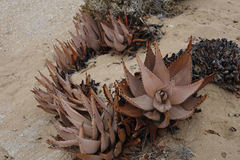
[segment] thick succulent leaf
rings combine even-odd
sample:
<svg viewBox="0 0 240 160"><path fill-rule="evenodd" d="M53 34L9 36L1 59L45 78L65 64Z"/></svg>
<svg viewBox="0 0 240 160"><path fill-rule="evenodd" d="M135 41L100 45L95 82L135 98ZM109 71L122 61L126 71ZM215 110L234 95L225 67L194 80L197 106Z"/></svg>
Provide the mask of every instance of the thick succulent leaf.
<svg viewBox="0 0 240 160"><path fill-rule="evenodd" d="M61 71L65 68L64 67L60 61L59 57L57 55L53 55L54 60L56 63L57 68L58 66L59 71Z"/></svg>
<svg viewBox="0 0 240 160"><path fill-rule="evenodd" d="M64 55L65 55L65 60L67 63L69 65L71 61L71 52L68 48L67 44L62 42L58 40L57 40L61 47Z"/></svg>
<svg viewBox="0 0 240 160"><path fill-rule="evenodd" d="M151 71L153 71L154 65L153 61L154 63L155 61L155 56L151 48L150 43L151 42L147 42L146 45L147 49L147 53L145 58L144 65Z"/></svg>
<svg viewBox="0 0 240 160"><path fill-rule="evenodd" d="M106 35L104 33L103 39L104 37L104 40L108 47L114 48L114 43L108 39Z"/></svg>
<svg viewBox="0 0 240 160"><path fill-rule="evenodd" d="M65 80L64 82L64 79L58 74L56 75L59 81L59 82L66 92L70 95L72 95L72 91L71 87L68 83L67 84Z"/></svg>
<svg viewBox="0 0 240 160"><path fill-rule="evenodd" d="M100 35L99 29L98 28L95 22L92 18L88 12L85 12L83 15L85 19L86 23L89 23L91 27L98 36Z"/></svg>
<svg viewBox="0 0 240 160"><path fill-rule="evenodd" d="M159 121L161 117L160 118L160 113L158 111L154 110L155 111L151 111L144 113L144 117L145 116L150 119L155 121Z"/></svg>
<svg viewBox="0 0 240 160"><path fill-rule="evenodd" d="M95 50L96 51L97 49L98 51L100 47L99 42L99 36L94 31L88 22L85 22L84 26L83 27L83 28L85 32L86 36L84 36L84 39L88 47L89 47Z"/></svg>
<svg viewBox="0 0 240 160"><path fill-rule="evenodd" d="M104 131L101 133L101 151L102 153L108 148L110 143L110 139L109 134Z"/></svg>
<svg viewBox="0 0 240 160"><path fill-rule="evenodd" d="M182 70L189 60L189 56L191 56L190 53L192 45L192 39L191 37L187 48L183 54L176 60L172 63L171 64L168 68L170 73L170 76L171 78L175 76L178 72Z"/></svg>
<svg viewBox="0 0 240 160"><path fill-rule="evenodd" d="M38 88L35 88L31 91L35 94L35 98L40 102L44 101L42 102L46 103L45 102L53 103L53 99L49 93L44 91L43 90Z"/></svg>
<svg viewBox="0 0 240 160"><path fill-rule="evenodd" d="M57 105L46 102L47 103L43 102L39 102L39 104L45 108L52 110L56 110L58 106Z"/></svg>
<svg viewBox="0 0 240 160"><path fill-rule="evenodd" d="M96 51L100 49L100 44L99 46L100 41L98 39L94 39L89 36L86 37L86 42L88 47L94 49Z"/></svg>
<svg viewBox="0 0 240 160"><path fill-rule="evenodd" d="M88 112L92 119L93 119L93 111L91 105L88 101L88 99L84 94L80 88L78 90L80 94L81 98L80 96L81 100L82 104L83 102L84 107L87 107L85 108L89 111Z"/></svg>
<svg viewBox="0 0 240 160"><path fill-rule="evenodd" d="M92 126L85 123L83 123L80 121L78 121L68 116L67 117L72 124L77 128L80 128L82 125L84 129L84 133L89 137L93 137L93 133L94 131Z"/></svg>
<svg viewBox="0 0 240 160"><path fill-rule="evenodd" d="M202 84L198 89L197 91L198 91L204 87L214 78L215 74L216 73L212 73L212 74L205 78L204 77L204 82Z"/></svg>
<svg viewBox="0 0 240 160"><path fill-rule="evenodd" d="M55 127L57 131L57 132L59 135L61 137L65 140L73 140L77 138L75 137L77 133L76 132L78 131L72 128L68 128L60 126L55 125Z"/></svg>
<svg viewBox="0 0 240 160"><path fill-rule="evenodd" d="M127 82L130 89L132 93L135 97L143 95L145 93L142 81L136 77L131 74L127 68L124 61L122 61L124 71Z"/></svg>
<svg viewBox="0 0 240 160"><path fill-rule="evenodd" d="M101 23L102 28L105 34L109 40L113 41L114 37L113 29L108 27L107 24Z"/></svg>
<svg viewBox="0 0 240 160"><path fill-rule="evenodd" d="M106 114L106 118L109 118L109 120L112 115L111 113L113 113L111 111L113 110L105 104L96 94L93 90L94 89L90 88L90 92L92 96L93 96L96 101L100 106L101 107L105 110Z"/></svg>
<svg viewBox="0 0 240 160"><path fill-rule="evenodd" d="M54 45L53 48L54 46L54 50L57 55L58 58L59 56L59 61L62 63L64 63L62 64L66 66L66 62L64 61L65 57L64 53L62 52L58 46Z"/></svg>
<svg viewBox="0 0 240 160"><path fill-rule="evenodd" d="M70 117L77 121L86 123L86 124L90 125L91 123L88 119L83 116L73 109L61 98L59 98L63 108L67 113L69 116Z"/></svg>
<svg viewBox="0 0 240 160"><path fill-rule="evenodd" d="M45 76L39 71L40 76L45 80L43 81L45 81L51 86L54 88L54 84ZM52 90L53 90L53 89L52 88Z"/></svg>
<svg viewBox="0 0 240 160"><path fill-rule="evenodd" d="M70 35L72 40L71 41L73 42L71 42L74 47L76 48L80 48L81 46L81 40L82 42L81 37L79 33L77 28L76 27L77 33L77 35L75 35L71 32L69 32Z"/></svg>
<svg viewBox="0 0 240 160"><path fill-rule="evenodd" d="M107 122L108 127L109 131L111 145L113 146L115 144L116 138L115 133L112 126L111 122L112 121L108 119Z"/></svg>
<svg viewBox="0 0 240 160"><path fill-rule="evenodd" d="M114 28L114 33L113 31L115 38L116 36L117 41L119 41L121 43L125 42L124 41L123 31L121 29L117 22L111 17L112 24Z"/></svg>
<svg viewBox="0 0 240 160"><path fill-rule="evenodd" d="M68 120L66 116L67 116L63 109L61 107L57 107L57 111L60 118L60 123L61 121L63 125L66 126L71 126L71 124L69 120Z"/></svg>
<svg viewBox="0 0 240 160"><path fill-rule="evenodd" d="M114 132L117 132L118 125L119 121L118 117L119 115L119 111L118 113L115 109L113 115L113 120L112 125Z"/></svg>
<svg viewBox="0 0 240 160"><path fill-rule="evenodd" d="M127 28L121 21L122 20L118 20L118 24L119 24L123 32L125 38L127 38L129 35L130 34Z"/></svg>
<svg viewBox="0 0 240 160"><path fill-rule="evenodd" d="M84 134L83 123L81 123L81 125L79 129L79 133L78 133L80 138L84 138ZM83 147L82 145L79 140L79 147L80 153L86 153L84 149L84 145Z"/></svg>
<svg viewBox="0 0 240 160"><path fill-rule="evenodd" d="M41 105L37 105L37 107L41 108L43 110L48 113L53 114L57 114L57 111L56 110L52 110L45 106Z"/></svg>
<svg viewBox="0 0 240 160"><path fill-rule="evenodd" d="M57 72L57 68L47 59L46 58L46 62L48 69L49 67L49 70L53 71L54 75L55 74L59 73Z"/></svg>
<svg viewBox="0 0 240 160"><path fill-rule="evenodd" d="M171 104L169 100L167 99L166 103L159 104L161 103L157 102L155 98L154 97L153 103L153 107L158 110L158 111L163 113L167 111L171 108Z"/></svg>
<svg viewBox="0 0 240 160"><path fill-rule="evenodd" d="M173 120L182 120L190 117L194 113L194 109L189 111L185 110L182 106L178 105L174 105L176 106L172 106L172 107L169 111L170 119Z"/></svg>
<svg viewBox="0 0 240 160"><path fill-rule="evenodd" d="M84 26L86 29L86 34L87 34L86 38L89 37L89 38L97 40L98 38L98 37L94 31L93 32L92 28L89 23L86 22L84 25Z"/></svg>
<svg viewBox="0 0 240 160"><path fill-rule="evenodd" d="M114 152L114 156L117 157L119 156L122 151L122 142L120 141L115 145Z"/></svg>
<svg viewBox="0 0 240 160"><path fill-rule="evenodd" d="M52 64L51 63L49 60L46 60L47 67L51 77L55 84L56 86L58 83L58 81L55 75L54 76L54 72L56 75L57 73L56 67Z"/></svg>
<svg viewBox="0 0 240 160"><path fill-rule="evenodd" d="M35 77L36 80L48 90L52 91L54 87L53 85L48 83L45 79L40 79L37 77Z"/></svg>
<svg viewBox="0 0 240 160"><path fill-rule="evenodd" d="M119 52L121 52L126 49L127 45L123 45L122 43L118 41L116 37L114 35L113 44L115 49Z"/></svg>
<svg viewBox="0 0 240 160"><path fill-rule="evenodd" d="M118 106L120 107L116 108L118 112L123 114L124 115L131 117L137 118L142 116L143 114L142 110L137 108L134 106L130 104L126 103L122 106Z"/></svg>
<svg viewBox="0 0 240 160"><path fill-rule="evenodd" d="M82 15L80 18L83 23L83 25L82 26L87 29L84 30L86 31L86 35L94 39L97 39L98 38L98 34L97 36L96 32L94 32L93 28L90 23L89 23L91 18L90 17L89 15L90 20L89 18L88 20L88 18L83 12ZM97 27L96 25L95 27Z"/></svg>
<svg viewBox="0 0 240 160"><path fill-rule="evenodd" d="M136 55L137 61L141 71L142 79L144 88L148 96L152 97L153 98L156 91L162 89L164 87L164 83L155 75L147 68L144 65L140 59L138 55Z"/></svg>
<svg viewBox="0 0 240 160"><path fill-rule="evenodd" d="M192 80L192 58L190 54L190 53L185 54L189 56L183 56L187 59L188 59L185 65L182 66L181 70L178 71L178 72L171 78L175 80L176 85L187 85L191 84Z"/></svg>
<svg viewBox="0 0 240 160"><path fill-rule="evenodd" d="M92 121L92 135L91 135L93 140L97 140L98 136L98 132L99 134L97 126L96 118L93 118Z"/></svg>
<svg viewBox="0 0 240 160"><path fill-rule="evenodd" d="M95 98L94 100L93 96L91 96L91 105L93 113L93 118L95 118L98 130L102 133L103 131L104 133L104 128L102 120L98 111L96 107Z"/></svg>
<svg viewBox="0 0 240 160"><path fill-rule="evenodd" d="M165 119L159 124L160 123L156 123L156 126L159 128L166 128L170 123L170 117L169 112L165 112Z"/></svg>
<svg viewBox="0 0 240 160"><path fill-rule="evenodd" d="M125 115L136 118L139 117L141 117L143 114L142 110L128 103L126 103L123 105L119 106L119 96L117 92L115 92L114 101L114 105L113 105L116 111ZM117 118L116 116L115 118ZM123 97L123 94L122 95Z"/></svg>
<svg viewBox="0 0 240 160"><path fill-rule="evenodd" d="M59 129L63 131L77 135L78 134L78 130L75 128L68 127L58 126Z"/></svg>
<svg viewBox="0 0 240 160"><path fill-rule="evenodd" d="M75 64L77 63L77 58L79 54L78 55L77 48L74 49L73 45L69 44L68 45L72 53L71 57L72 59L72 63Z"/></svg>
<svg viewBox="0 0 240 160"><path fill-rule="evenodd" d="M192 110L199 105L206 99L207 95L205 94L204 96L194 97L190 97L181 104L181 105L185 110L190 111Z"/></svg>
<svg viewBox="0 0 240 160"><path fill-rule="evenodd" d="M72 88L72 92L75 98L76 98L81 102L80 105L82 105L81 98L81 91L78 87L78 89L74 88L73 90Z"/></svg>
<svg viewBox="0 0 240 160"><path fill-rule="evenodd" d="M84 138L84 132L83 123L82 123L79 129L79 133L78 133L80 138Z"/></svg>
<svg viewBox="0 0 240 160"><path fill-rule="evenodd" d="M87 139L79 137L77 137L80 144L80 146L84 151L85 153L89 154L93 154L97 152L99 150L101 143L99 140L95 140Z"/></svg>
<svg viewBox="0 0 240 160"><path fill-rule="evenodd" d="M95 50L98 50L100 46L99 45L99 41L98 37L94 31L92 29L90 25L86 22L84 26L81 27L83 31L82 32L82 40L83 38L89 48L91 48Z"/></svg>
<svg viewBox="0 0 240 160"><path fill-rule="evenodd" d="M70 106L73 108L79 111L85 111L85 112L89 110L85 109L87 108L79 107L79 104L81 106L84 104L82 102L77 99L73 98L69 96L67 97L70 103L71 102L73 105L74 103L74 106Z"/></svg>
<svg viewBox="0 0 240 160"><path fill-rule="evenodd" d="M155 62L153 70L153 72L157 77L158 75L159 80L160 78L164 84L165 84L169 83L170 79L170 75L168 70L166 66L165 65L164 61L163 61L161 53L159 48L157 42L155 42Z"/></svg>
<svg viewBox="0 0 240 160"><path fill-rule="evenodd" d="M127 28L121 21L122 20L118 20L118 22L123 32L125 39L127 39L128 46L129 45L131 45L133 35L129 33L129 32Z"/></svg>
<svg viewBox="0 0 240 160"><path fill-rule="evenodd" d="M123 94L122 95L126 101L127 101L134 106L145 111L149 111L153 109L154 108L153 106L153 102L152 98L144 94L144 95L133 98L131 98Z"/></svg>
<svg viewBox="0 0 240 160"><path fill-rule="evenodd" d="M204 81L204 79L202 79L198 81L189 85L183 86L173 86L172 90L172 94L169 98L172 105L175 105L183 103L184 101L197 91Z"/></svg>
<svg viewBox="0 0 240 160"><path fill-rule="evenodd" d="M76 145L77 147L78 143L78 140L76 139L72 140L61 141L49 140L47 141L49 144L56 145L59 147L70 147Z"/></svg>

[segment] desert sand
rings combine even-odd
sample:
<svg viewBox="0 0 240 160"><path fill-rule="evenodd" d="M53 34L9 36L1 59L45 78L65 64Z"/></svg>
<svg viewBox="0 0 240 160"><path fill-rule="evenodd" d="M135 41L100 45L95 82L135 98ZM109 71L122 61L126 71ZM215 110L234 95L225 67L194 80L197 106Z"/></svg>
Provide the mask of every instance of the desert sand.
<svg viewBox="0 0 240 160"><path fill-rule="evenodd" d="M39 70L48 76L45 61L46 57L52 61L53 49L52 45L56 43L55 39L64 40L69 39L68 31L74 31L72 19L82 2L78 0L54 0L50 1L40 0L2 0L0 4L0 159L7 160L11 159L22 160L68 160L72 158L68 154L62 151L49 149L46 140L57 134L50 121L55 121L54 116L48 114L36 107L37 103L34 99L30 90L34 87L40 86L33 77L38 75ZM206 101L198 107L203 111L195 114L191 120L181 121L178 125L180 129L174 135L162 133L158 140L164 142L169 146L180 144L186 146L191 149L194 154L193 160L236 160L240 159L240 117L233 114L240 114L240 99L237 99L234 94L226 91L211 83L199 93L208 95ZM187 46L187 41L189 36L208 38L226 38L235 42L240 45L240 41L235 39L240 36L240 0L186 0L183 4L186 8L183 14L163 21L165 34L159 43L162 53L164 54L175 52ZM120 56L103 55L91 60L96 62L97 65L87 71L97 82L111 84L115 78L119 79L124 77L121 64L117 64L121 61ZM133 72L138 70L135 59L125 58L128 68ZM85 73L79 74L73 74L73 81L78 83L85 77ZM219 135L205 133L205 131L210 129L216 131ZM141 49L138 54L143 58L145 50ZM230 128L232 127L236 128L234 133ZM158 23L154 17L151 21ZM235 24L233 21L239 21Z"/></svg>

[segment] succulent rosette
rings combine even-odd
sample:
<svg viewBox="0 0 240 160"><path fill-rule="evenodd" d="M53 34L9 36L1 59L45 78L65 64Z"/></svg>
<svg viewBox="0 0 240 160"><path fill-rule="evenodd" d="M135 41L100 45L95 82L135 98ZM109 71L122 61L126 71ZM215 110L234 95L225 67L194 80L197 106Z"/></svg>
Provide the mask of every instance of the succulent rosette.
<svg viewBox="0 0 240 160"><path fill-rule="evenodd" d="M134 107L141 111L144 116L153 121L155 125L159 128L164 128L168 126L171 120L182 120L187 118L191 116L194 112L196 107L204 101L207 95L201 96L194 96L196 92L202 88L213 78L213 74L207 77L194 82L192 82L192 60L190 52L192 44L192 40L190 40L188 47L182 55L167 68L164 62L159 48L157 43L155 43L155 55L153 52L149 43L147 46L147 54L144 63L140 60L139 55L136 55L137 62L140 68L140 75L132 75L128 70L124 62L123 61L123 66L126 78L126 81L119 82L118 85L122 97L131 105L127 105L132 109ZM125 107L123 112L128 113L128 107Z"/></svg>
<svg viewBox="0 0 240 160"><path fill-rule="evenodd" d="M122 147L126 139L126 134L124 129L118 126L117 121L118 114L114 110L113 108L106 105L104 103L94 92L91 88L90 91L91 95L89 99L80 88L79 88L74 92L76 96L82 104L81 110L72 108L67 99L60 93L55 97L58 102L63 114L72 125L66 127L64 126L56 126L59 137L57 140L48 140L48 143L52 144L56 148L62 149L74 154L75 156L84 160L100 160L105 159L109 160L119 156L122 151Z"/></svg>
<svg viewBox="0 0 240 160"><path fill-rule="evenodd" d="M103 47L109 47L114 49L120 52L124 51L127 47L127 46L131 45L132 39L132 35L126 25L120 19L118 20L110 16L109 21L105 20L94 20L87 11L85 12L80 11L80 14L77 14L76 19L74 22L76 30L76 34L70 33L74 44L77 48L81 48L82 45L89 47L87 48L92 48L93 50L98 51ZM95 14L96 18L97 17L99 16Z"/></svg>

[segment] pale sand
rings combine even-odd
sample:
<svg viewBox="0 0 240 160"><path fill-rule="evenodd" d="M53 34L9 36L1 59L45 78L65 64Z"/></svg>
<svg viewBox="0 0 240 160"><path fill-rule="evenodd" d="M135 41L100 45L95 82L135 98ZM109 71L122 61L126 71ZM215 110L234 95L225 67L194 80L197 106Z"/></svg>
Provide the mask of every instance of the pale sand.
<svg viewBox="0 0 240 160"><path fill-rule="evenodd" d="M55 0L49 1L37 0L31 1L23 0L20 2L19 0L5 1L0 2L0 94L0 160L5 158L1 156L8 154L18 160L30 160L34 159L42 160L69 159L69 155L64 152L49 149L46 140L57 133L49 121L54 119L54 117L35 107L37 105L30 90L35 86L40 86L34 78L39 70L45 74L48 74L44 60L47 58L52 59L53 50L52 45L56 43L55 39L66 40L69 38L68 30L73 30L72 18L77 11L80 4L79 0ZM168 145L183 144L190 148L195 154L194 160L201 160L205 159L214 160L219 160L224 159L221 155L222 152L226 152L228 160L235 160L240 159L240 117L229 117L228 113L239 113L240 99L235 98L233 94L227 92L212 84L210 84L200 92L209 94L207 100L200 106L202 112L195 114L191 120L187 121L182 121L179 125L180 129L175 136L167 135L160 138ZM233 20L240 20L240 0L187 0L185 5L190 7L181 15L171 19L165 19L164 23L166 34L160 42L160 47L163 54L174 52L186 47L188 37L191 35L204 38L219 38L224 37L240 44L236 39L240 34L240 22L233 24ZM116 64L112 64L112 62L120 62L120 56L103 55L97 58L96 66L88 71L95 80L103 82L100 84L111 83L116 78L123 77L122 65ZM135 65L134 69L130 69L132 72L137 70L136 59L126 60L128 67ZM73 80L78 83L85 75L74 74ZM220 134L220 136L204 133L207 129L212 129ZM228 129L232 126L238 130L234 133ZM142 59L144 56L144 50L139 50Z"/></svg>

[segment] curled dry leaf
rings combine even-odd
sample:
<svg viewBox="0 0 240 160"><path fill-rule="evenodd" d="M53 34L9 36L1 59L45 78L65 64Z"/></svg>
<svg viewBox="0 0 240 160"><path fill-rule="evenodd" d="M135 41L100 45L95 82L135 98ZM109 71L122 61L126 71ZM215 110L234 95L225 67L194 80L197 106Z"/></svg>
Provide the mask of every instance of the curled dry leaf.
<svg viewBox="0 0 240 160"><path fill-rule="evenodd" d="M118 86L120 90L122 97L126 100L128 105L131 106L131 110L135 109L140 110L145 117L150 120L159 128L166 128L169 124L170 120L182 120L187 118L191 116L194 112L195 108L205 100L206 95L198 97L194 96L196 92L202 88L213 78L214 74L207 77L194 82L192 82L192 60L190 52L192 44L191 38L188 47L183 54L168 67L165 66L160 50L157 43L155 43L155 53L154 55L149 43L147 46L147 53L146 58L144 64L137 55L136 57L138 64L140 68L141 76L137 75L132 75L128 70L123 61L123 66L126 78L126 81L118 82ZM122 113L129 116L135 116L129 114L130 107L125 107Z"/></svg>

